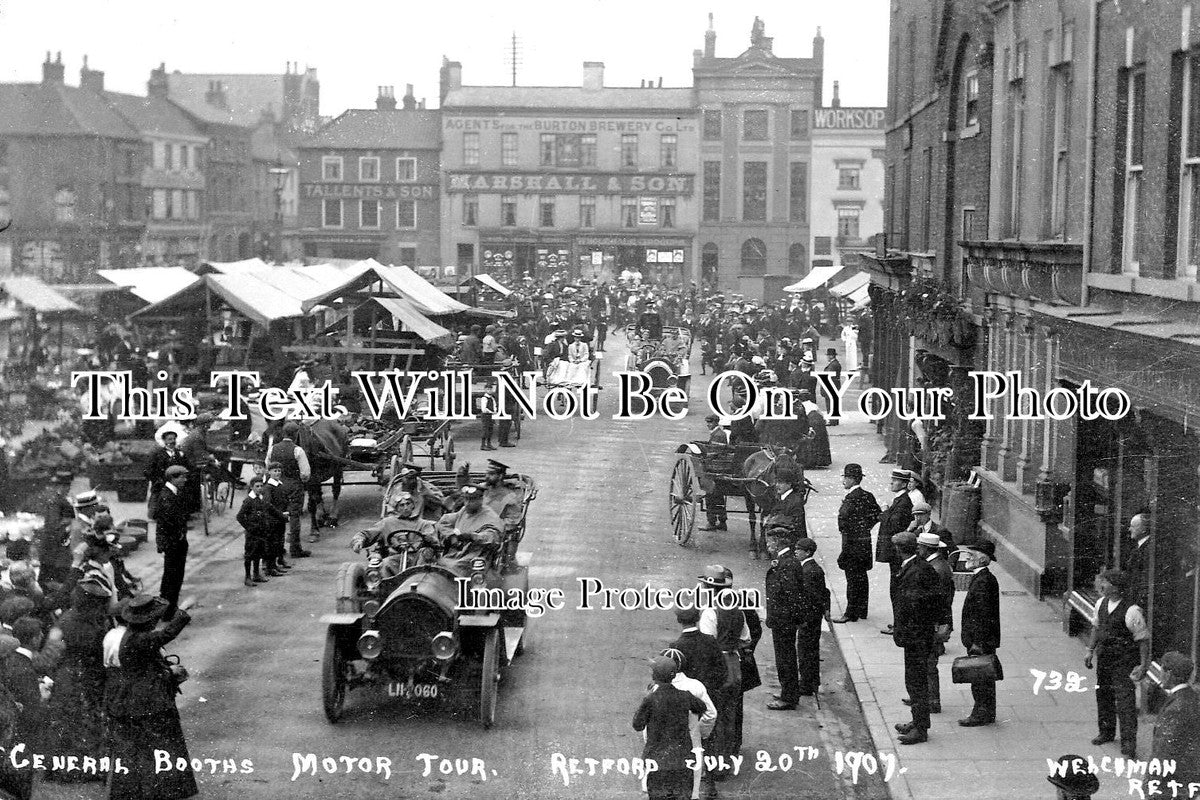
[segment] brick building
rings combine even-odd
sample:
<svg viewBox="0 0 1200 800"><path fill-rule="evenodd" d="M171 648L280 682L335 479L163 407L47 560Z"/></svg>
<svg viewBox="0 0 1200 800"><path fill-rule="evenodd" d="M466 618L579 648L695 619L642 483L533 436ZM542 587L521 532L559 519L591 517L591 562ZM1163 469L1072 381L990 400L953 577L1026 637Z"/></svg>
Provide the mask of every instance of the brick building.
<svg viewBox="0 0 1200 800"><path fill-rule="evenodd" d="M700 156L702 210L699 227L701 273L706 284L752 297L773 298L781 288L809 270L810 261L809 176L811 154L810 112L822 105L823 54L824 42L818 30L810 59L777 57L762 22L756 18L747 49L734 58L716 56L716 36L711 16L703 50L694 51L693 72L696 104L701 127Z"/></svg>
<svg viewBox="0 0 1200 800"><path fill-rule="evenodd" d="M490 273L506 281L518 281L525 275L544 277L559 272L611 280L623 271L639 271L648 279L679 284L699 277L695 241L698 219L696 192L697 133L692 89L655 86L604 87L602 62L584 62L581 87L513 87L463 86L461 63L444 62L441 88L443 159L448 194L442 206L442 263Z"/></svg>
<svg viewBox="0 0 1200 800"><path fill-rule="evenodd" d="M440 123L441 112L418 107L410 84L401 109L397 109L393 87L381 86L375 109L348 110L327 124L300 149L300 231L304 255L309 258L374 258L385 264L438 265L443 263L440 241L441 222Z"/></svg>
<svg viewBox="0 0 1200 800"><path fill-rule="evenodd" d="M0 234L0 274L34 275L48 282L85 282L94 280L94 269L135 265L146 221L141 182L147 152L141 133L106 102L102 94L87 88L67 86L61 54L52 62L47 54L40 83L0 84L0 190L0 217L10 217L13 223Z"/></svg>

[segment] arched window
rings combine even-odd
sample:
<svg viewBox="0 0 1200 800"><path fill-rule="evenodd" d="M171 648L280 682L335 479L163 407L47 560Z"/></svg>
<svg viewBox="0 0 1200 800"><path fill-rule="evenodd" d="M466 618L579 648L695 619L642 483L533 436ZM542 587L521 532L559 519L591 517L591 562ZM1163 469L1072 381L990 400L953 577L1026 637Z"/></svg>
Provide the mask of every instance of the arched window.
<svg viewBox="0 0 1200 800"><path fill-rule="evenodd" d="M789 250L788 259L789 273L796 275L804 275L809 271L809 267L807 259L806 246L802 243L795 243L790 246Z"/></svg>
<svg viewBox="0 0 1200 800"><path fill-rule="evenodd" d="M69 187L63 186L58 188L54 197L55 207L55 219L59 222L71 222L75 220L76 202L76 196L74 191Z"/></svg>
<svg viewBox="0 0 1200 800"><path fill-rule="evenodd" d="M705 283L716 285L718 281L719 265L719 247L714 243L709 242L702 245L701 257L702 279Z"/></svg>
<svg viewBox="0 0 1200 800"><path fill-rule="evenodd" d="M767 253L765 244L757 238L751 238L744 242L741 249L741 270L743 275L762 275L766 273Z"/></svg>

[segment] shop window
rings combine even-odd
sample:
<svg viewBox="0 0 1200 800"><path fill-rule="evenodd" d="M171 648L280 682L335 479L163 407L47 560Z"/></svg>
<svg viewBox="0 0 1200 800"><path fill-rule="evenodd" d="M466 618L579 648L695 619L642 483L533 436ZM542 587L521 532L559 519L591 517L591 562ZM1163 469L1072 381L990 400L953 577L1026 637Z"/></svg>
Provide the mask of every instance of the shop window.
<svg viewBox="0 0 1200 800"><path fill-rule="evenodd" d="M715 140L720 140L722 136L722 111L718 109L716 110L705 110L703 113L703 138L710 141Z"/></svg>
<svg viewBox="0 0 1200 800"><path fill-rule="evenodd" d="M326 228L343 228L342 213L343 200L338 199L327 199L322 200L322 226Z"/></svg>
<svg viewBox="0 0 1200 800"><path fill-rule="evenodd" d="M359 181L364 182L379 182L379 157L359 157Z"/></svg>
<svg viewBox="0 0 1200 800"><path fill-rule="evenodd" d="M541 134L540 140L539 157L539 164L542 166L554 166L556 153L556 138L554 134Z"/></svg>
<svg viewBox="0 0 1200 800"><path fill-rule="evenodd" d="M324 156L322 159L322 179L325 181L342 181L343 169L343 159L339 156Z"/></svg>
<svg viewBox="0 0 1200 800"><path fill-rule="evenodd" d="M749 141L764 141L768 139L768 110L746 110L743 115L743 139Z"/></svg>
<svg viewBox="0 0 1200 800"><path fill-rule="evenodd" d="M715 222L720 220L720 197L721 161L705 161L703 169L703 219L707 222Z"/></svg>
<svg viewBox="0 0 1200 800"><path fill-rule="evenodd" d="M660 223L663 228L672 228L676 227L676 197L663 197L659 199L659 205Z"/></svg>
<svg viewBox="0 0 1200 800"><path fill-rule="evenodd" d="M518 134L514 132L506 132L501 134L501 162L502 166L515 166L519 164L518 141Z"/></svg>
<svg viewBox="0 0 1200 800"><path fill-rule="evenodd" d="M501 196L501 226L514 227L517 223L517 204L515 196Z"/></svg>
<svg viewBox="0 0 1200 800"><path fill-rule="evenodd" d="M405 199L397 200L397 216L396 227L399 229L411 229L417 227L417 204L415 200Z"/></svg>
<svg viewBox="0 0 1200 800"><path fill-rule="evenodd" d="M462 158L464 166L479 166L480 162L480 151L479 136L478 132L465 132L463 135L463 154Z"/></svg>
<svg viewBox="0 0 1200 800"><path fill-rule="evenodd" d="M764 275L766 270L767 254L765 243L756 238L752 238L745 241L741 248L741 270L744 275Z"/></svg>
<svg viewBox="0 0 1200 800"><path fill-rule="evenodd" d="M767 217L767 162L754 161L743 163L743 221L765 221Z"/></svg>
<svg viewBox="0 0 1200 800"><path fill-rule="evenodd" d="M554 227L555 223L555 209L556 203L553 197L541 198L539 202L539 223L541 227Z"/></svg>
<svg viewBox="0 0 1200 800"><path fill-rule="evenodd" d="M76 218L76 193L71 187L65 186L61 186L57 190L54 197L55 205L55 220L58 222L73 222Z"/></svg>
<svg viewBox="0 0 1200 800"><path fill-rule="evenodd" d="M799 275L805 274L808 270L806 250L805 245L801 243L794 243L789 248L788 259L789 273Z"/></svg>
<svg viewBox="0 0 1200 800"><path fill-rule="evenodd" d="M795 162L790 165L789 188L789 218L790 222L802 223L807 221L807 201L808 197L807 174L807 164L802 162Z"/></svg>
<svg viewBox="0 0 1200 800"><path fill-rule="evenodd" d="M677 136L674 134L662 134L660 141L660 165L662 169L672 169L677 167Z"/></svg>
<svg viewBox="0 0 1200 800"><path fill-rule="evenodd" d="M479 202L478 195L463 195L463 226L478 226Z"/></svg>
<svg viewBox="0 0 1200 800"><path fill-rule="evenodd" d="M621 161L620 164L622 169L636 169L638 166L638 138L637 134L622 134L620 144Z"/></svg>
<svg viewBox="0 0 1200 800"><path fill-rule="evenodd" d="M359 227L363 229L378 229L380 226L380 202L377 200L367 200L365 199L360 201L360 212Z"/></svg>
<svg viewBox="0 0 1200 800"><path fill-rule="evenodd" d="M579 198L580 205L579 222L581 228L591 228L595 227L595 220L596 200L595 196L585 196Z"/></svg>
<svg viewBox="0 0 1200 800"><path fill-rule="evenodd" d="M597 164L597 138L595 134L585 134L580 136L580 167L595 167Z"/></svg>
<svg viewBox="0 0 1200 800"><path fill-rule="evenodd" d="M417 162L415 158L409 157L400 157L396 159L396 178L398 182L410 182L416 180L417 166Z"/></svg>
<svg viewBox="0 0 1200 800"><path fill-rule="evenodd" d="M638 217L638 206L636 197L624 196L621 199L621 225L625 228L636 228Z"/></svg>

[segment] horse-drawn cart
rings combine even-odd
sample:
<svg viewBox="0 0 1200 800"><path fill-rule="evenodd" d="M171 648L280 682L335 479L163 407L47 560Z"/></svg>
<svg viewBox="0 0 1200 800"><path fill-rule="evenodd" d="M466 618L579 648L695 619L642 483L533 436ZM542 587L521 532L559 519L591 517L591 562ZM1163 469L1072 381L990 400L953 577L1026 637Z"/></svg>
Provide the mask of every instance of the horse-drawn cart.
<svg viewBox="0 0 1200 800"><path fill-rule="evenodd" d="M669 514L673 537L680 546L687 546L697 529L697 519L700 514L710 515L724 522L728 515L745 513L748 517L750 537L749 548L752 559L760 559L766 552L765 536L758 535L758 511L774 501L774 478L776 469L784 465L797 466L787 452L758 444L725 445L703 441L694 441L679 446L676 451L678 455L669 481ZM743 497L745 504L745 511L735 511L726 507L726 499L731 496ZM806 478L804 484L806 495L814 489Z"/></svg>

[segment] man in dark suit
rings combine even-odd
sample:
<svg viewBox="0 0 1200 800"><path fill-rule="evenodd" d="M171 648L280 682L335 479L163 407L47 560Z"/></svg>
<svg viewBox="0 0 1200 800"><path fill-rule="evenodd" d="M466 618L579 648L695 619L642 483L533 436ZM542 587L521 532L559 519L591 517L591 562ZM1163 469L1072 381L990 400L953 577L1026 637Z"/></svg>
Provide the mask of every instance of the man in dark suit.
<svg viewBox="0 0 1200 800"><path fill-rule="evenodd" d="M728 681L728 672L724 657L715 637L700 632L698 627L701 613L699 609L694 608L686 609L680 608L675 611L677 621L682 627L681 635L669 646L684 653L687 675L701 682L711 697L717 697Z"/></svg>
<svg viewBox="0 0 1200 800"><path fill-rule="evenodd" d="M888 564L890 572L889 583L889 591L894 606L895 585L899 564L896 552L892 544L892 537L907 530L912 521L912 500L908 493L909 471L902 469L893 469L891 475L891 480L889 488L894 494L892 501L880 516L875 553L875 562ZM886 627L881 632L889 635L893 633L894 624Z"/></svg>
<svg viewBox="0 0 1200 800"><path fill-rule="evenodd" d="M34 654L40 649L43 638L40 621L33 617L22 617L13 622L12 633L20 645L0 665L0 677L11 698L22 707L14 725L14 742L24 742L28 752L39 752L39 741L45 726L45 704L49 692L41 683L42 675L33 662ZM0 777L0 785L20 800L27 800L31 797L34 773L32 769L15 769L6 757Z"/></svg>
<svg viewBox="0 0 1200 800"><path fill-rule="evenodd" d="M713 490L706 494L706 508L707 524L700 530L719 531L727 531L726 497L715 485ZM709 443L721 446L728 446L730 442L730 430L720 425L720 418L715 414L710 414L704 419L709 432Z"/></svg>
<svg viewBox="0 0 1200 800"><path fill-rule="evenodd" d="M186 467L174 465L167 469L165 475L166 481L161 492L154 517L156 524L156 548L163 556L163 570L159 595L169 603L169 611L174 614L183 582L187 554L189 547L187 537L189 510L183 491L187 481L188 471Z"/></svg>
<svg viewBox="0 0 1200 800"><path fill-rule="evenodd" d="M819 654L821 622L829 612L830 595L822 568L815 560L816 544L812 539L804 538L797 541L795 546L801 569L801 581L800 614L797 643L800 691L801 696L815 695L820 684L820 659Z"/></svg>
<svg viewBox="0 0 1200 800"><path fill-rule="evenodd" d="M998 581L987 567L994 559L995 547L992 541L981 541L964 550L966 556L965 565L973 574L965 596L961 616L961 641L969 655L995 654L1001 641ZM996 707L996 693L995 682L971 683L971 689L974 705L970 715L957 723L962 726L969 727L991 724L995 721Z"/></svg>
<svg viewBox="0 0 1200 800"><path fill-rule="evenodd" d="M1129 544L1124 547L1127 552L1125 570L1129 577L1129 586L1128 597L1144 609L1147 607L1151 530L1148 514L1140 513L1132 517L1129 524Z"/></svg>
<svg viewBox="0 0 1200 800"><path fill-rule="evenodd" d="M188 458L178 446L178 432L169 429L161 432L159 438L163 445L152 454L144 470L144 476L149 484L149 515L153 517L158 500L158 496L166 482L166 471L173 466L189 467Z"/></svg>
<svg viewBox="0 0 1200 800"><path fill-rule="evenodd" d="M900 566L894 582L893 609L895 618L893 639L896 645L903 648L905 684L911 701L912 722L895 725L902 735L898 740L902 744L914 744L927 741L930 722L928 675L928 660L933 643L939 611L939 591L937 574L931 565L917 554L917 537L907 531L894 535L892 542Z"/></svg>
<svg viewBox="0 0 1200 800"><path fill-rule="evenodd" d="M928 680L930 713L941 713L940 678L938 667L938 661L941 655L945 654L945 642L948 641L953 628L953 602L956 589L954 581L952 568L946 556L947 549L936 533L924 532L917 535L919 555L931 565L937 574L938 582L938 610L935 629L936 635L928 659Z"/></svg>
<svg viewBox="0 0 1200 800"><path fill-rule="evenodd" d="M1159 713L1154 729L1151 757L1165 762L1169 759L1177 765L1172 779L1185 786L1200 784L1200 737L1197 733L1197 727L1200 722L1200 700L1194 687L1188 683L1194 670L1194 665L1191 659L1176 651L1170 651L1163 655L1160 662L1164 671L1163 688L1167 695L1166 703Z"/></svg>
<svg viewBox="0 0 1200 800"><path fill-rule="evenodd" d="M867 573L872 568L871 530L880 517L880 508L874 495L861 487L863 473L861 465L852 463L845 465L843 473L843 486L847 490L838 512L838 525L842 540L842 548L837 560L837 566L846 573L846 601L845 614L831 621L837 623L844 623L866 618L868 613L869 585Z"/></svg>
<svg viewBox="0 0 1200 800"><path fill-rule="evenodd" d="M794 540L807 536L805 510L806 494L803 475L798 469L783 467L776 470L775 485L775 499L768 510L763 520L763 530L768 532L774 529L786 529Z"/></svg>
<svg viewBox="0 0 1200 800"><path fill-rule="evenodd" d="M773 560L766 576L766 627L771 628L776 667L782 691L766 707L771 710L790 710L795 708L801 695L798 649L798 638L803 615L803 569L795 548L796 539L787 534L786 530L776 529L777 533L768 538L768 551Z"/></svg>
<svg viewBox="0 0 1200 800"><path fill-rule="evenodd" d="M912 508L913 520L910 524L908 530L918 536L923 533L931 533L937 535L947 550L955 547L952 533L943 526L932 520L931 515L932 511L931 507L926 501L913 501ZM908 497L912 498L911 490Z"/></svg>

